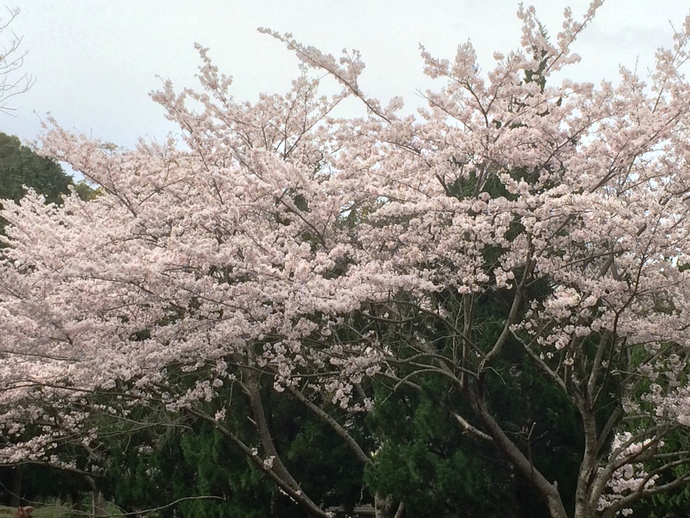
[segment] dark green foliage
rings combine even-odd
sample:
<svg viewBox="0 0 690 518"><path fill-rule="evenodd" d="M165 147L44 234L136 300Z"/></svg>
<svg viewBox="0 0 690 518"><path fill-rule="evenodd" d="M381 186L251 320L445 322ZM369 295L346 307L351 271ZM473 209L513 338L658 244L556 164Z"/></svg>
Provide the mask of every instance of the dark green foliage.
<svg viewBox="0 0 690 518"><path fill-rule="evenodd" d="M157 427L129 435L123 442L113 448L107 478L110 484L107 496L124 508L137 511L159 508L153 515L163 518L178 516L201 516L215 518L257 518L270 516L270 505L273 489L249 463L245 456L234 450L222 436L205 423L193 419L164 429ZM169 505L181 499L176 505Z"/></svg>
<svg viewBox="0 0 690 518"><path fill-rule="evenodd" d="M435 376L414 378L424 389L424 393L415 390L399 389L394 392L379 388L377 408L368 419L380 437L385 437L375 458L375 464L367 469L365 480L372 489L404 500L410 516L420 517L507 516L536 518L549 515L542 500L533 490L528 480L518 473L501 456L493 444L465 433L449 409L471 417L472 411L453 386ZM558 482L567 503L574 500L577 467L582 450L582 441L577 414L560 393L548 390L548 383L537 369L515 348L498 367L491 381L492 389L487 401L493 412L518 445L545 475Z"/></svg>
<svg viewBox="0 0 690 518"><path fill-rule="evenodd" d="M63 196L69 193L70 187L75 188L78 195L84 200L90 200L99 193L84 182L74 183L72 177L66 173L58 163L48 158L39 155L27 147L22 145L17 137L0 133L0 199L9 199L17 202L24 196L29 188L44 196L47 203L60 203ZM4 231L6 221L0 217L0 233Z"/></svg>
<svg viewBox="0 0 690 518"><path fill-rule="evenodd" d="M572 508L574 504L578 467L583 454L584 440L579 416L576 409L562 392L554 390L545 376L517 344L509 342L502 362L496 366L491 385L491 393L488 398L489 407L516 444L547 479L558 482L559 491L567 508ZM536 495L531 495L533 510L543 505ZM530 495L531 491L526 480L523 495Z"/></svg>
<svg viewBox="0 0 690 518"><path fill-rule="evenodd" d="M344 445L342 441L325 422L308 413L297 402L281 401L283 408L289 412L273 412L273 424L280 447L285 453L285 460L298 480L304 481L303 487L306 493L312 495L326 507L341 507L349 511L362 500L363 486L362 478L363 466Z"/></svg>
<svg viewBox="0 0 690 518"><path fill-rule="evenodd" d="M34 189L40 194L44 195L48 203L55 203L59 201L61 196L69 192L69 186L73 185L72 178L64 172L61 166L53 160L40 156L27 147L22 145L17 137L0 133L0 197L19 201L24 195L27 187Z"/></svg>
<svg viewBox="0 0 690 518"><path fill-rule="evenodd" d="M366 481L373 490L393 495L396 500L404 500L408 515L418 517L437 517L512 516L506 513L515 504L512 494L510 474L505 463L498 459L492 446L478 443L473 438L463 435L449 412L430 398L407 390L388 394L370 418L378 426L379 434L386 437L375 457L375 464L366 470Z"/></svg>
<svg viewBox="0 0 690 518"><path fill-rule="evenodd" d="M124 509L135 511L166 506L181 499L186 499L152 514L164 518L176 516L222 518L302 518L305 512L278 490L246 456L215 428L200 419L187 416L178 422L171 422L168 427L156 426L125 434L111 445L111 459L107 476L109 487L106 495ZM355 459L328 425L307 411L301 403L278 395L272 388L272 377L266 376L262 396L276 445L283 460L308 495L324 507L339 507L350 510L362 500L362 465ZM259 443L251 419L251 411L240 389L228 387L227 392L220 400L232 401L224 424L247 444L254 445ZM143 421L154 421L142 407L137 418ZM210 406L203 411L214 413Z"/></svg>
<svg viewBox="0 0 690 518"><path fill-rule="evenodd" d="M53 160L39 155L29 148L22 145L17 137L0 133L0 199L9 199L17 202L24 196L29 188L44 196L47 203L60 203L63 196L69 193L70 187L74 188L82 200L88 200L98 195L98 190L93 188L84 182L74 183L73 178L63 170L61 166ZM0 219L0 231L4 228L6 221Z"/></svg>
<svg viewBox="0 0 690 518"><path fill-rule="evenodd" d="M27 501L47 502L54 498L57 498L72 505L78 509L81 505L84 494L91 490L86 478L80 474L69 472L62 472L58 477L54 468L42 465L29 465L21 466L22 476L22 493L27 497ZM10 501L12 495L7 495Z"/></svg>

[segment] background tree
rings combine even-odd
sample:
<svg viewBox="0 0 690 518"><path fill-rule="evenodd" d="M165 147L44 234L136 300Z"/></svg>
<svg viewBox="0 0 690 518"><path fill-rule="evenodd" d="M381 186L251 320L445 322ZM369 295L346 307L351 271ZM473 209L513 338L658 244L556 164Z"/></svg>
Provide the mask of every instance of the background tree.
<svg viewBox="0 0 690 518"><path fill-rule="evenodd" d="M72 177L66 173L58 163L49 158L39 155L29 148L22 145L18 138L0 133L0 191L2 198L18 201L26 194L26 189L31 188L45 197L47 203L58 203L63 196L69 193L69 186L74 185Z"/></svg>

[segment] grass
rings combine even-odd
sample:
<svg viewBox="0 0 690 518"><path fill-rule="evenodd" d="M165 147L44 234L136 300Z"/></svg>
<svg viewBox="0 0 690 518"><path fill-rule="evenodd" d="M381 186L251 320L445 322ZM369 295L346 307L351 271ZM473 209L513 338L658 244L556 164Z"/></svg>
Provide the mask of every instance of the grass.
<svg viewBox="0 0 690 518"><path fill-rule="evenodd" d="M70 507L59 505L49 505L42 507L36 507L34 511L31 514L32 518L68 518L70 515ZM14 518L16 515L17 509L12 507L0 506L0 518Z"/></svg>
<svg viewBox="0 0 690 518"><path fill-rule="evenodd" d="M47 505L34 504L35 509L31 514L31 518L71 518L75 517L88 518L91 514L91 505L88 501L84 503L84 510L80 512L74 512L70 506L61 504L58 502ZM0 506L0 518L15 518L17 511L17 507ZM114 517L122 514L122 511L113 504L107 502L105 506L105 514L110 517Z"/></svg>

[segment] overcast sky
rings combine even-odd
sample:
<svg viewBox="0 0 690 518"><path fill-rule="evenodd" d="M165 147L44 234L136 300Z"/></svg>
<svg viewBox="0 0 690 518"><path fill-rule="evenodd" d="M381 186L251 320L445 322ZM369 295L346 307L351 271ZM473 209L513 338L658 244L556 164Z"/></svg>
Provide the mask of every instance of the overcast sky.
<svg viewBox="0 0 690 518"><path fill-rule="evenodd" d="M259 92L284 92L297 74L297 60L281 43L256 31L259 26L293 34L297 40L335 54L345 47L359 49L367 65L363 81L366 92L385 100L400 94L410 107L421 102L415 91L432 85L423 75L419 49L420 42L437 57L453 58L458 44L469 40L475 45L484 69L491 67L493 50L510 51L519 45L520 23L516 16L517 0L75 0L15 0L7 6L18 6L21 12L10 28L23 39L22 46L28 53L22 70L37 79L31 91L12 100L13 116L0 114L0 131L31 141L41 132L40 120L49 112L64 126L124 146L131 146L139 136L160 139L176 129L164 119L162 108L151 101L148 94L161 86L161 78L171 79L178 88L194 85L199 60L194 48L195 41L211 49L211 56L222 72L234 76L234 98L253 100ZM607 0L574 48L584 61L571 71L577 80L615 79L619 65L649 68L655 48L670 45L673 25L680 28L690 8L686 0ZM563 8L570 4L577 19L587 10L588 0L533 0L540 17L553 37L561 26ZM5 31L0 40L12 36Z"/></svg>

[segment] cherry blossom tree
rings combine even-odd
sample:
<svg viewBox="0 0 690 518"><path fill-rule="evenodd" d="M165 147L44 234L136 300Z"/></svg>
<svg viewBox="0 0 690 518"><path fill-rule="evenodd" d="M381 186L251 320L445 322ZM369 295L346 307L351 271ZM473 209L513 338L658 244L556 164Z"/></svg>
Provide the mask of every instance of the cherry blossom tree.
<svg viewBox="0 0 690 518"><path fill-rule="evenodd" d="M385 105L363 92L358 81L365 65L354 50L337 58L267 30L297 55L304 68L286 95L261 94L255 103L235 101L229 92L232 81L217 70L201 46L200 92L166 85L154 97L181 128L184 147L173 139L120 150L53 125L43 138L43 152L70 165L99 187L102 194L87 202L74 194L57 207L30 193L19 203L6 203L2 216L9 221L0 280L2 323L2 424L5 433L18 438L1 451L4 460L51 458L63 439L77 435L83 448L93 448L100 438L95 414L127 417L135 407L163 406L167 412L192 415L212 425L311 516L328 516L328 511L304 491L280 451L266 411L265 379L279 396L297 401L329 425L363 466L375 465L386 435L358 429L356 416L386 404L377 394L408 390L431 396L457 421L457 432L493 448L538 492L553 518L627 515L638 500L681 487L689 482L690 451L682 445L690 419L687 355L690 296L689 141L690 87L683 74L690 35L690 18L674 36L674 47L657 51L657 66L646 81L622 68L619 83L587 84L565 79L568 65L579 61L569 48L601 3L595 0L581 23L566 9L562 31L551 41L530 7L518 11L524 25L520 51L495 55L494 68L484 74L469 43L460 46L452 62L422 52L426 74L446 82L440 90L426 93L427 108L407 115L399 98ZM566 410L577 413L582 443L572 507L538 461L544 435L560 433L546 415ZM564 408L547 408L531 402L539 412L511 422L500 408L508 400L524 404L527 366L538 372L546 392L559 394ZM254 439L241 435L228 418L238 397L248 404ZM403 516L404 498L382 492L373 499L379 516ZM351 118L337 116L337 107L346 96L359 99L367 113ZM337 95L322 95L312 70L325 71L343 88ZM427 380L441 380L449 389L435 396L426 389Z"/></svg>

